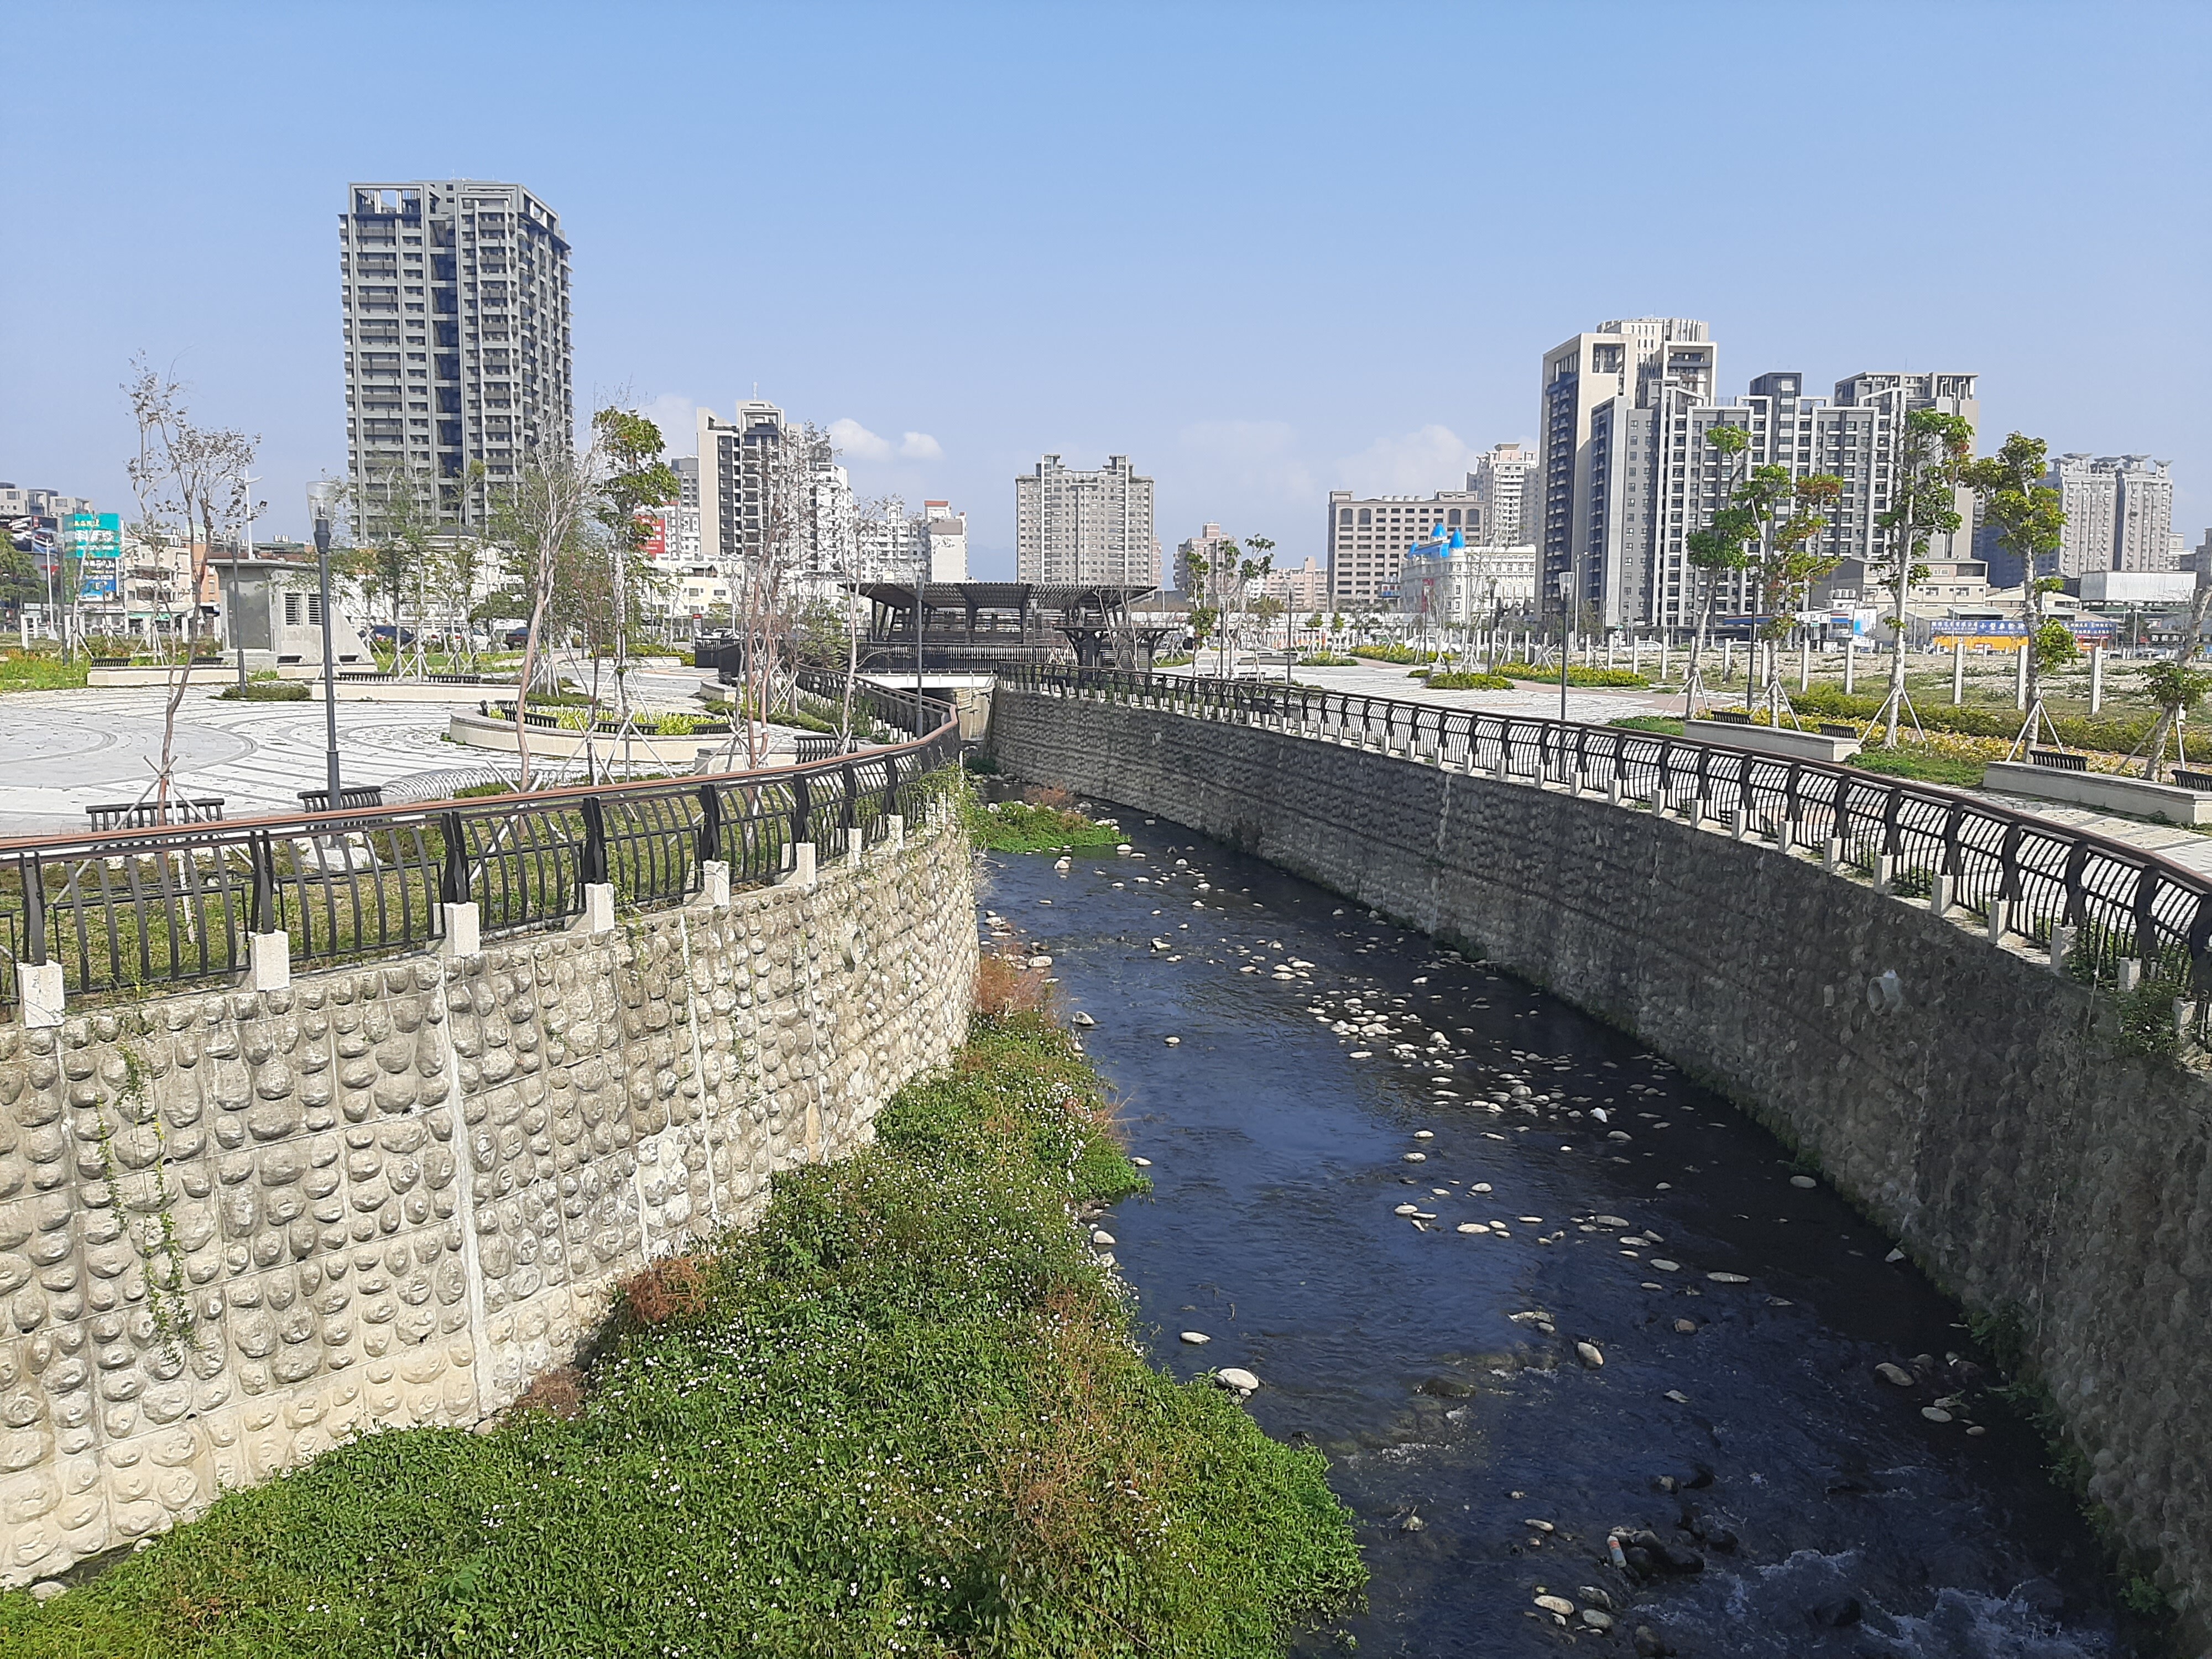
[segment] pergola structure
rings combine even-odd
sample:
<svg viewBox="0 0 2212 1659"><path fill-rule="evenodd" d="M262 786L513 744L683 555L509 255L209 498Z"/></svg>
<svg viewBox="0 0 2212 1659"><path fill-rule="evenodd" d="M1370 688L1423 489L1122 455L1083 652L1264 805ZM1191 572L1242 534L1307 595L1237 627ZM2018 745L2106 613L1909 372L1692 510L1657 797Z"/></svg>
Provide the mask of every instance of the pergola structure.
<svg viewBox="0 0 2212 1659"><path fill-rule="evenodd" d="M1170 627L1137 624L1130 605L1156 591L1152 586L1050 585L1018 582L922 583L920 594L921 665L927 672L988 672L1005 664L1073 661L1078 666L1147 669L1162 641L1177 630ZM868 629L861 646L861 666L866 672L895 672L914 667L917 596L915 584L880 581L856 584L854 590L870 606Z"/></svg>

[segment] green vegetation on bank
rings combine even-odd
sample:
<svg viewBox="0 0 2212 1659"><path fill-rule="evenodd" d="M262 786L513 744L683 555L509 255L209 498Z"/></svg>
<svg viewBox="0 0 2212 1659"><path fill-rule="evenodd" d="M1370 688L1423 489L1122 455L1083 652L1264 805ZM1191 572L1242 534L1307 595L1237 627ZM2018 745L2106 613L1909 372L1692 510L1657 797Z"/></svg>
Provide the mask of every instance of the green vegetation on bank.
<svg viewBox="0 0 2212 1659"><path fill-rule="evenodd" d="M985 805L970 795L963 808L969 836L977 847L994 852L1028 853L1070 848L1114 847L1123 840L1120 827L1110 821L1095 821L1077 810L1068 792L1054 787L1032 787L1021 800Z"/></svg>
<svg viewBox="0 0 2212 1659"><path fill-rule="evenodd" d="M948 1073L902 1091L878 1120L878 1143L840 1163L780 1174L759 1227L633 1279L589 1376L532 1391L555 1410L523 1409L490 1434L428 1428L378 1433L328 1451L301 1471L223 1498L210 1512L43 1607L21 1590L0 1597L0 1649L15 1659L499 1654L857 1656L1272 1655L1297 1627L1358 1593L1364 1578L1348 1515L1327 1487L1320 1454L1268 1441L1231 1395L1204 1379L1178 1386L1135 1351L1127 1310L1072 1222L1072 1208L1141 1191L1145 1182L1111 1139L1101 1083L1066 1037L1031 1012L982 1020Z"/></svg>
<svg viewBox="0 0 2212 1659"><path fill-rule="evenodd" d="M1651 683L1649 677L1629 670L1610 669L1570 665L1566 678L1571 686L1626 689L1648 689ZM1544 666L1521 660L1498 664L1495 672L1511 679L1558 682L1560 674L1557 666Z"/></svg>

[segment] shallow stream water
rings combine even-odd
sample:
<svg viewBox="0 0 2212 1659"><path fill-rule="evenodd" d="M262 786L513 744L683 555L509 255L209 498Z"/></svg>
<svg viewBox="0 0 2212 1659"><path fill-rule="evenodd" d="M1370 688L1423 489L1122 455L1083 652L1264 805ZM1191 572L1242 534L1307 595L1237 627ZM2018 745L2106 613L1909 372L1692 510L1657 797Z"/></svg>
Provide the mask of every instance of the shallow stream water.
<svg viewBox="0 0 2212 1659"><path fill-rule="evenodd" d="M1368 1608L1312 1632L1299 1652L1430 1656L1634 1652L1638 1626L1684 1655L1837 1655L2019 1659L2124 1654L2096 1547L2070 1502L2048 1482L2039 1437L1985 1394L1962 1316L1832 1190L1808 1181L1774 1138L1629 1038L1511 978L1183 829L1121 814L1133 854L989 856L985 939L1048 953L1086 1048L1124 1099L1127 1139L1156 1185L1105 1220L1156 1359L1181 1376L1241 1366L1261 1380L1248 1407L1267 1433L1319 1444L1357 1523L1371 1580ZM1611 1564L1608 1532L1648 1528L1684 1571L1636 1575ZM1564 1623L1537 1595L1573 1604Z"/></svg>

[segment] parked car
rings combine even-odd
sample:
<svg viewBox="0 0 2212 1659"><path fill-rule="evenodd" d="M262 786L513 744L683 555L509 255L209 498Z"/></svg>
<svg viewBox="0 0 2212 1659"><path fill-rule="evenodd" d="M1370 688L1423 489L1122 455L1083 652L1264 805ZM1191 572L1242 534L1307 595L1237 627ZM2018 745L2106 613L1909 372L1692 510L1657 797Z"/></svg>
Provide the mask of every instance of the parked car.
<svg viewBox="0 0 2212 1659"><path fill-rule="evenodd" d="M370 630L370 637L373 642L384 645L412 646L416 641L416 634L412 629L389 623L374 625Z"/></svg>
<svg viewBox="0 0 2212 1659"><path fill-rule="evenodd" d="M508 629L501 637L505 647L510 649L522 648L527 642L529 630L526 625Z"/></svg>

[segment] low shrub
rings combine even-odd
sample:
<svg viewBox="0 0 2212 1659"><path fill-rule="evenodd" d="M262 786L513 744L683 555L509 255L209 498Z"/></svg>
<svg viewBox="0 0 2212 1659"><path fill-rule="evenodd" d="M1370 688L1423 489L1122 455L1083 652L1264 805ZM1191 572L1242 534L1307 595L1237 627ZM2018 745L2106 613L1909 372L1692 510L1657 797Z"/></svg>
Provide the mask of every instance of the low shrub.
<svg viewBox="0 0 2212 1659"><path fill-rule="evenodd" d="M1443 670L1431 672L1425 680L1429 687L1435 690L1499 690L1514 689L1514 682L1503 675L1479 671L1455 671Z"/></svg>
<svg viewBox="0 0 2212 1659"><path fill-rule="evenodd" d="M217 694L220 700L268 701L272 702L303 702L311 700L313 695L307 684L296 681L249 681L243 688L234 683Z"/></svg>
<svg viewBox="0 0 2212 1659"><path fill-rule="evenodd" d="M1566 677L1569 685L1596 688L1649 689L1651 684L1649 677L1629 670L1607 669L1570 665ZM1541 666L1523 660L1498 664L1496 672L1515 680L1539 680L1557 683L1560 672L1556 666Z"/></svg>
<svg viewBox="0 0 2212 1659"><path fill-rule="evenodd" d="M1297 658L1297 666L1326 666L1334 667L1355 665L1358 659L1350 655L1323 651L1307 653Z"/></svg>
<svg viewBox="0 0 2212 1659"><path fill-rule="evenodd" d="M2063 743L2075 747L2124 754L2136 748L2148 735L2157 717L2154 711L2089 715L2054 714L2053 724ZM2011 739L2016 736L2025 716L2009 707L1965 704L1956 705L1916 698L1914 703L1922 727L1973 737ZM1848 695L1833 684L1816 684L1790 696L1797 711L1841 719L1869 720L1881 710L1884 697Z"/></svg>

